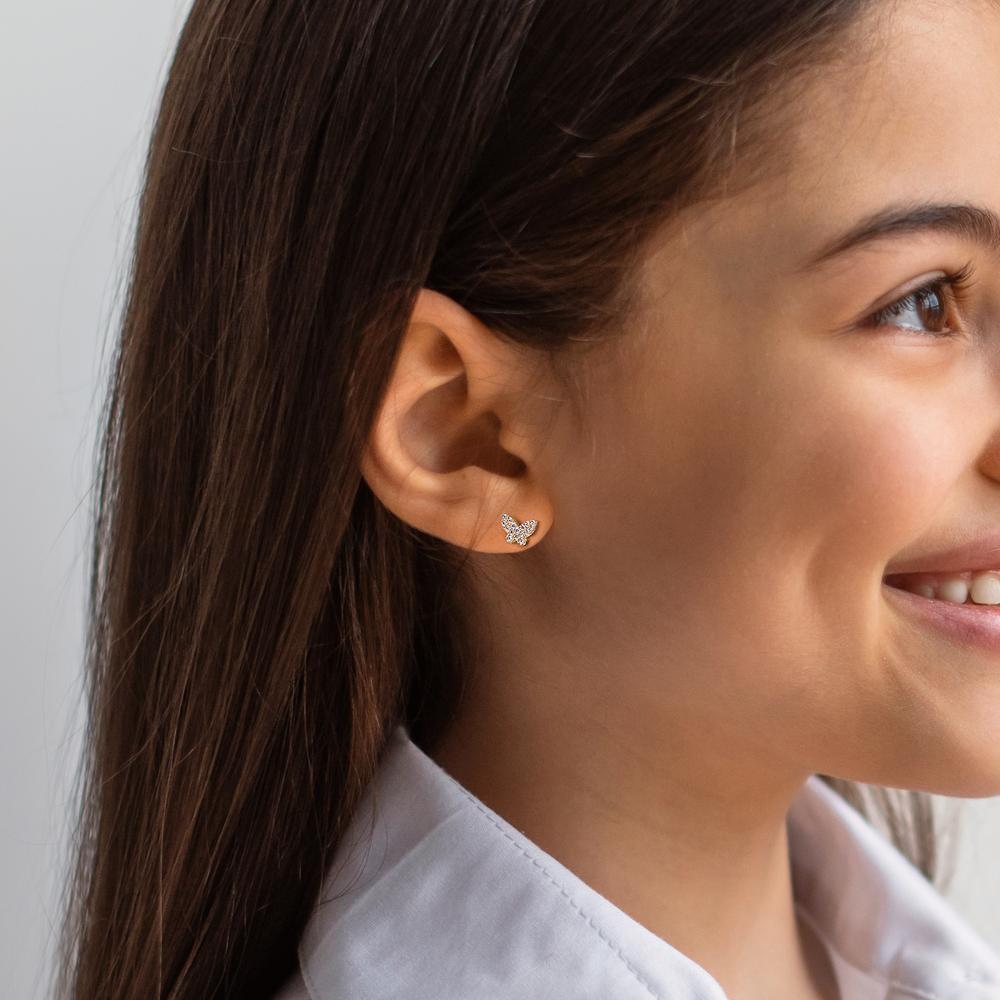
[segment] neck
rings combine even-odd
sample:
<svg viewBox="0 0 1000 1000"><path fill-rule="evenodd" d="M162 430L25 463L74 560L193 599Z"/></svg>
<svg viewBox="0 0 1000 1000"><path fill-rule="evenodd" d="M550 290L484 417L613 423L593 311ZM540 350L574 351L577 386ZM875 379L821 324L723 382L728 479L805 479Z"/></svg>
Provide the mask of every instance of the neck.
<svg viewBox="0 0 1000 1000"><path fill-rule="evenodd" d="M640 723L617 718L614 698L605 700L600 709L575 707L572 684L553 698L559 671L548 672L544 697L528 679L480 662L457 719L429 754L476 796L620 909L708 971L732 999L761 1000L774 997L830 1000L837 997L826 951L796 914L784 817L803 775L776 778L772 768L758 769L706 751L705 746L727 746L723 733L709 740L670 725L645 734Z"/></svg>

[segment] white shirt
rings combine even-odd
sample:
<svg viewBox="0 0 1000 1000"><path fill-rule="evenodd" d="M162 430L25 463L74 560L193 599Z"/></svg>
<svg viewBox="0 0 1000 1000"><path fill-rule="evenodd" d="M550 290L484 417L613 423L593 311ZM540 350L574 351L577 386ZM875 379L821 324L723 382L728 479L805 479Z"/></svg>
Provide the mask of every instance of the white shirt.
<svg viewBox="0 0 1000 1000"><path fill-rule="evenodd" d="M275 1000L727 1000L723 989L708 971L615 906L483 803L422 751L400 725L327 873L324 889L298 944L300 968ZM825 944L834 963L843 1000L1000 1000L1000 958L893 845L814 774L802 785L788 812L788 838L796 908Z"/></svg>

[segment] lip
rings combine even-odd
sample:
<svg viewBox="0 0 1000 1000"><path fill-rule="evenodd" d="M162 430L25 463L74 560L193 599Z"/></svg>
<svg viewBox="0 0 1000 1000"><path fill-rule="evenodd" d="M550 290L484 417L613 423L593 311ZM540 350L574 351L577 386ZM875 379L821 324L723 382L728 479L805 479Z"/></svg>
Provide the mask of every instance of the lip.
<svg viewBox="0 0 1000 1000"><path fill-rule="evenodd" d="M946 573L995 569L1000 569L1000 534L994 526L979 533L966 542L946 549L941 549L907 559L903 559L887 564L884 576L908 573Z"/></svg>
<svg viewBox="0 0 1000 1000"><path fill-rule="evenodd" d="M894 595L893 600L906 612L915 615L944 632L958 642L983 648L1000 656L1000 605L977 605L969 603L961 604L930 598L883 583L885 593Z"/></svg>

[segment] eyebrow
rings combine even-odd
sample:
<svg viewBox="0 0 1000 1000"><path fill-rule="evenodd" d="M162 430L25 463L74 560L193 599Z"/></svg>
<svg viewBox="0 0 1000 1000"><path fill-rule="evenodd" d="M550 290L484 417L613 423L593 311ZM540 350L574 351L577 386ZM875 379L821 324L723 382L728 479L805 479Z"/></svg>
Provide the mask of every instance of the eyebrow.
<svg viewBox="0 0 1000 1000"><path fill-rule="evenodd" d="M952 235L980 244L989 251L1000 254L1000 216L990 209L967 203L948 204L944 203L913 202L890 205L864 217L847 231L828 243L797 270L810 271L834 258L878 240L929 232Z"/></svg>

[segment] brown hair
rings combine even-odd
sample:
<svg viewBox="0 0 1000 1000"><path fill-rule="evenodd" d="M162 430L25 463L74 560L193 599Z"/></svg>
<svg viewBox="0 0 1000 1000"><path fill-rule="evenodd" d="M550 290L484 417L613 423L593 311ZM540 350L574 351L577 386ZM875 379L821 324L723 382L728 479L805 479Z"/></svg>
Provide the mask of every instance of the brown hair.
<svg viewBox="0 0 1000 1000"><path fill-rule="evenodd" d="M577 0L358 0L354 2L194 0L170 67L148 153L122 321L102 423L93 538L87 667L88 722L72 877L68 882L57 990L78 1000L271 996L295 967L295 948L336 845L377 765L392 726L405 720L419 745L433 745L462 691L462 641L451 593L463 553L404 524L381 506L359 475L359 460L417 291L424 284L456 299L498 333L562 359L622 324L642 247L670 213L773 164L798 73L835 52L869 5L857 0ZM911 794L891 836L930 879L936 862L930 797ZM858 785L824 778L865 813Z"/></svg>

